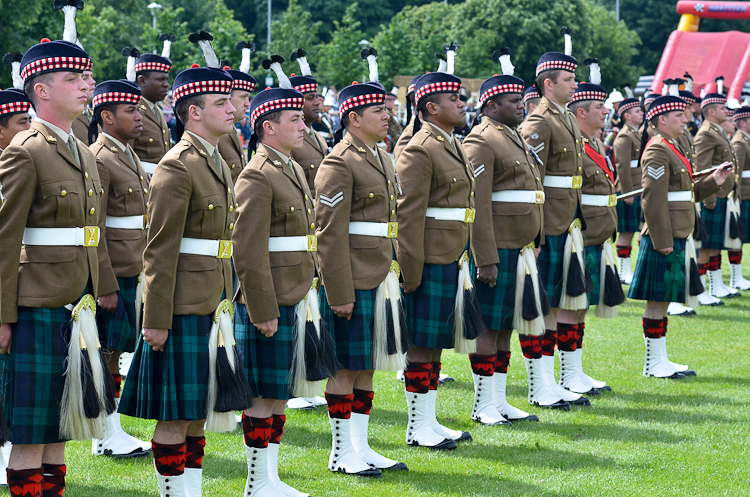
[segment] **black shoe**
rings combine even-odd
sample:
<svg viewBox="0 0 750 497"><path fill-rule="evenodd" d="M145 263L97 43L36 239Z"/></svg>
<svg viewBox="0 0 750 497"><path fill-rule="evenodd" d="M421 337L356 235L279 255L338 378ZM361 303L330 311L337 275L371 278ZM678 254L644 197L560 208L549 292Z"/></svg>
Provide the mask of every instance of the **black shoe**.
<svg viewBox="0 0 750 497"><path fill-rule="evenodd" d="M456 443L452 440L447 438L438 444L434 446L423 446L435 450L455 450L457 447ZM416 447L422 447L418 442L412 441L407 444Z"/></svg>
<svg viewBox="0 0 750 497"><path fill-rule="evenodd" d="M538 423L539 419L538 416L529 414L531 415L529 415L523 418L507 419L512 422L523 421L537 421Z"/></svg>
<svg viewBox="0 0 750 497"><path fill-rule="evenodd" d="M503 420L495 422L496 423L485 423L479 420L480 419L475 419L473 420L474 422L482 424L484 426L511 426L512 422L509 420L505 418L503 418ZM467 432L462 432L465 433L469 433Z"/></svg>
<svg viewBox="0 0 750 497"><path fill-rule="evenodd" d="M695 376L697 376L697 373L693 370L689 369L687 370L679 372L686 377Z"/></svg>
<svg viewBox="0 0 750 497"><path fill-rule="evenodd" d="M382 469L387 470L391 470L395 471L396 470L409 471L409 470L406 464L402 462L397 462L397 463L390 467L386 468L382 468Z"/></svg>
<svg viewBox="0 0 750 497"><path fill-rule="evenodd" d="M611 392L612 390L610 386L609 385L605 385L605 386L597 388L600 392L603 391L607 391Z"/></svg>
<svg viewBox="0 0 750 497"><path fill-rule="evenodd" d="M580 397L580 398L573 401L571 402L575 405L584 407L589 406L591 405L590 401L587 397L583 396Z"/></svg>
<svg viewBox="0 0 750 497"><path fill-rule="evenodd" d="M460 437L454 440L457 442L462 441L466 441L470 442L474 440L473 439L470 433L465 431L462 431L462 433Z"/></svg>
<svg viewBox="0 0 750 497"><path fill-rule="evenodd" d="M365 477L377 478L381 478L382 474L381 470L373 467L369 469L365 470L355 473L347 473L342 467L337 471L347 475Z"/></svg>
<svg viewBox="0 0 750 497"><path fill-rule="evenodd" d="M571 410L570 409L570 405L567 401L561 400L559 400L553 404L547 405L542 405L538 403L536 403L532 404L542 408L553 409L557 409L567 411Z"/></svg>

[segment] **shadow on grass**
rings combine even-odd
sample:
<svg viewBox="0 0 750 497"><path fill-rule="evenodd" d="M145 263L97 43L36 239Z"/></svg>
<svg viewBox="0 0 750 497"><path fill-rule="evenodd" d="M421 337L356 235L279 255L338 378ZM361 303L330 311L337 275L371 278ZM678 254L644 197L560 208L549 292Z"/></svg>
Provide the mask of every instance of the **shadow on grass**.
<svg viewBox="0 0 750 497"><path fill-rule="evenodd" d="M67 484L65 495L73 497L81 497L108 496L113 495L113 488L99 485L89 485L77 483ZM119 497L152 497L158 494L158 486L147 490L128 490L118 489L116 495Z"/></svg>

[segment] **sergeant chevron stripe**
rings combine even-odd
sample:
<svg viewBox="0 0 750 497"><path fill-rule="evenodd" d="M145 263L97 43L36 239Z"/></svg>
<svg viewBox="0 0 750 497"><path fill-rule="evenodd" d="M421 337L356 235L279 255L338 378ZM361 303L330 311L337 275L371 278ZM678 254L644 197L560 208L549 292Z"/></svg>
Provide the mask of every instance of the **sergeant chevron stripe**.
<svg viewBox="0 0 750 497"><path fill-rule="evenodd" d="M481 165L474 169L474 176L475 178L485 171L485 169L486 169L484 164L481 164Z"/></svg>
<svg viewBox="0 0 750 497"><path fill-rule="evenodd" d="M530 149L534 151L537 154L539 154L543 149L544 151L545 145L543 141L536 146L531 146L530 144Z"/></svg>
<svg viewBox="0 0 750 497"><path fill-rule="evenodd" d="M332 197L328 197L322 194L319 194L319 202L331 208L333 208L340 202L344 199L343 191L341 191Z"/></svg>
<svg viewBox="0 0 750 497"><path fill-rule="evenodd" d="M647 174L656 180L660 179L665 173L665 166L654 167L652 166L648 166L647 169Z"/></svg>

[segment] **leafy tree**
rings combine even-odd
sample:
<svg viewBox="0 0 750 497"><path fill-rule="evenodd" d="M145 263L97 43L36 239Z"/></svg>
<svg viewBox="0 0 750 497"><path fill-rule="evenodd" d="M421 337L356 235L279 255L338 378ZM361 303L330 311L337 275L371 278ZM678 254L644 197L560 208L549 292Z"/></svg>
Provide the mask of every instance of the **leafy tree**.
<svg viewBox="0 0 750 497"><path fill-rule="evenodd" d="M289 0L289 6L280 19L272 22L272 41L270 53L282 55L288 61L291 53L299 48L305 49L308 53L308 59L312 67L316 67L319 57L317 45L319 44L318 35L322 22L311 22L312 13L302 9L297 0ZM286 68L290 72L299 72L295 64Z"/></svg>
<svg viewBox="0 0 750 497"><path fill-rule="evenodd" d="M323 84L335 84L339 89L352 83L352 79L362 81L362 76L368 73L368 65L362 61L360 54L361 48L359 42L363 40L364 35L360 28L361 23L354 18L358 7L358 3L353 3L347 8L341 21L334 21L334 30L331 34L331 41L321 46L318 71Z"/></svg>

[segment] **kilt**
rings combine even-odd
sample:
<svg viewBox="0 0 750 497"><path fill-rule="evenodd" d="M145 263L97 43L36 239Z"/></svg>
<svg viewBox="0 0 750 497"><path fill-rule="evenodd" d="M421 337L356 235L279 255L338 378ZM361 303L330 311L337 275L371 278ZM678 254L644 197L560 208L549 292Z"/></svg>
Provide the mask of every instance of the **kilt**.
<svg viewBox="0 0 750 497"><path fill-rule="evenodd" d="M291 398L290 384L296 331L296 321L295 306L285 306L279 307L278 330L270 339L262 334L250 321L246 305L235 303L234 323L235 333L238 350L243 363L247 379L256 396L269 399L286 400Z"/></svg>
<svg viewBox="0 0 750 497"><path fill-rule="evenodd" d="M741 200L741 219L744 226L744 234L743 243L750 243L750 200Z"/></svg>
<svg viewBox="0 0 750 497"><path fill-rule="evenodd" d="M156 352L139 336L129 372L125 382L119 407L119 413L134 417L167 421L182 420L198 420L206 418L206 408L209 371L208 342L213 320L213 313L205 316L185 315L174 315L172 324L164 351Z"/></svg>
<svg viewBox="0 0 750 497"><path fill-rule="evenodd" d="M637 196L632 198L634 199L633 205L628 205L623 201L619 201L616 206L617 216L617 229L618 233L636 233L640 231L641 227L641 219L642 215L641 200L641 196Z"/></svg>
<svg viewBox="0 0 750 497"><path fill-rule="evenodd" d="M667 286L665 282L665 273L672 268L666 256L655 250L648 235L643 235L640 240L639 250L633 279L628 292L628 298L639 300L659 302L676 302L685 303L685 290L684 285L680 288L676 299L667 298ZM684 277L684 252L686 248L686 239L674 239L674 250L683 255L679 266Z"/></svg>
<svg viewBox="0 0 750 497"><path fill-rule="evenodd" d="M598 305L600 298L600 283L601 259L603 248L603 244L590 246L585 247L586 259L586 265L591 275L593 286L592 292L588 293L589 306Z"/></svg>
<svg viewBox="0 0 750 497"><path fill-rule="evenodd" d="M520 249L498 249L499 262L497 266L498 272L496 286L493 288L477 279L475 282L477 299L484 323L491 330L513 330L513 321L515 309L516 275Z"/></svg>
<svg viewBox="0 0 750 497"><path fill-rule="evenodd" d="M705 222L708 239L702 241L701 249L715 249L720 250L724 249L724 241L727 205L727 199L717 198L715 209L708 209L701 203L701 208L702 216Z"/></svg>
<svg viewBox="0 0 750 497"><path fill-rule="evenodd" d="M347 369L357 371L374 369L372 354L373 350L374 315L376 296L378 287L368 290L355 290L355 299L354 310L350 321L336 316L327 302L325 288L321 286L320 299L320 311L322 320L334 340L336 356L343 369Z"/></svg>
<svg viewBox="0 0 750 497"><path fill-rule="evenodd" d="M11 324L12 334L11 353L0 355L1 381L1 391L6 418L11 431L10 441L14 444L44 444L64 442L59 436L60 414L59 410L64 386L65 364L68 356L67 345L71 328L71 311L64 308L40 308L18 307L18 322Z"/></svg>
<svg viewBox="0 0 750 497"><path fill-rule="evenodd" d="M405 309L407 326L414 346L439 349L449 349L454 347L454 311L458 285L458 261L445 265L424 263L421 284L415 292L405 294ZM476 272L473 257L470 257L469 271L473 279Z"/></svg>
<svg viewBox="0 0 750 497"><path fill-rule="evenodd" d="M98 307L96 317L100 340L103 348L108 349L114 349L124 352L133 352L139 332L135 329L136 325L135 305L138 276L124 278L116 278L119 286L118 295L119 299L114 314Z"/></svg>
<svg viewBox="0 0 750 497"><path fill-rule="evenodd" d="M555 308L559 307L563 289L562 283L563 281L564 249L568 231L556 236L545 235L545 244L541 249L539 257L537 262L539 274L548 296L551 307Z"/></svg>

